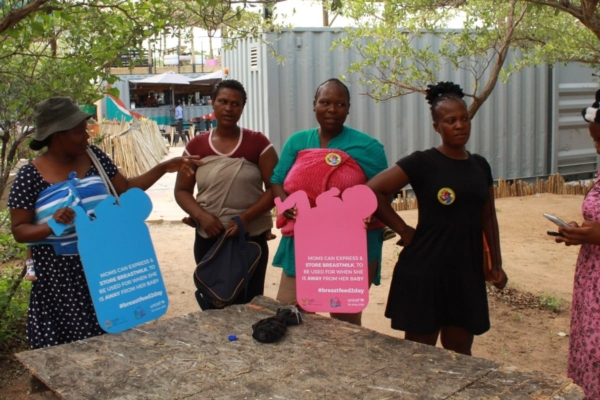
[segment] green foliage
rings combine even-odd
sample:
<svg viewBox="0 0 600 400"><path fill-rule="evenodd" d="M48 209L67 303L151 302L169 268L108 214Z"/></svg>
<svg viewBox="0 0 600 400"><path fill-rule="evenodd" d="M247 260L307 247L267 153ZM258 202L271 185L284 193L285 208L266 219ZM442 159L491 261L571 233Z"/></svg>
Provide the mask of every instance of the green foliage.
<svg viewBox="0 0 600 400"><path fill-rule="evenodd" d="M588 64L596 65L600 64L600 3L596 0L561 1L553 0L522 0L528 4L528 9L534 17L539 17L530 27L534 28L531 33L533 43L537 46L530 48L532 53L530 59L534 62L539 59L548 62L556 62L577 61ZM547 12L553 15L552 19L544 18Z"/></svg>
<svg viewBox="0 0 600 400"><path fill-rule="evenodd" d="M539 296L539 300L540 304L544 307L549 309L555 313L561 313L564 302L563 298L559 296L555 296L554 293L545 293Z"/></svg>
<svg viewBox="0 0 600 400"><path fill-rule="evenodd" d="M1 265L15 258L19 258L23 259L26 255L26 245L16 242L10 231L10 215L8 209L0 209L0 265Z"/></svg>
<svg viewBox="0 0 600 400"><path fill-rule="evenodd" d="M356 21L357 28L346 29L348 36L333 45L358 52L362 60L352 64L347 72L361 76L361 83L370 86L369 95L377 101L382 101L416 92L424 93L427 84L443 80L439 73L441 67L450 65L454 69L471 76L474 83L472 87L464 88L467 96L473 98L468 111L472 117L491 93L499 79L505 80L515 71L527 66L572 60L594 63L600 53L600 43L591 29L587 29L571 15L565 12L556 13L557 8L532 4L522 0L391 0L383 2L370 0L351 0L344 3L343 14ZM415 42L425 34L435 35L443 42L439 48L416 46ZM507 59L508 49L521 49L523 56L509 65ZM451 21L461 21L462 30L446 29Z"/></svg>
<svg viewBox="0 0 600 400"><path fill-rule="evenodd" d="M0 252L1 256L0 261L0 353L2 353L4 348L9 347L15 340L24 342L24 325L28 307L30 284L28 281L22 281L22 276L24 260L26 256L26 246L15 242L14 239L8 230L8 212L5 210L0 212Z"/></svg>
<svg viewBox="0 0 600 400"><path fill-rule="evenodd" d="M104 135L99 135L95 137L92 138L93 144L97 146L98 146L103 142L106 137L106 134L102 134Z"/></svg>
<svg viewBox="0 0 600 400"><path fill-rule="evenodd" d="M123 49L140 49L144 39L159 31L170 10L152 3L129 0L33 0L29 2L14 1L2 2L0 6L0 84L0 97L5 100L0 104L0 197L5 190L9 174L18 159L31 156L23 146L34 131L32 113L34 105L45 98L56 95L71 96L81 104L91 104L102 97L102 84L115 81L108 66L120 63L120 55Z"/></svg>
<svg viewBox="0 0 600 400"><path fill-rule="evenodd" d="M81 104L91 104L102 97L102 85L115 79L108 68L111 64L118 63L123 49L140 48L144 39L161 29L161 21L167 20L168 9L155 3L130 0L40 0L23 1L10 0L0 2L0 96L3 100L0 104L0 198L6 189L9 176L19 158L31 158L33 154L25 147L35 130L32 119L34 105L45 98L56 95L71 96ZM15 332L23 333L22 325L27 306L28 281L22 283L22 270L25 247L15 242L8 229L6 213L1 213L0 218L0 331L0 343L19 336Z"/></svg>
<svg viewBox="0 0 600 400"><path fill-rule="evenodd" d="M107 94L109 94L113 96L118 99L120 96L120 92L118 88L109 88L105 90L106 95Z"/></svg>
<svg viewBox="0 0 600 400"><path fill-rule="evenodd" d="M178 1L151 0L147 1L131 0L8 0L0 2L0 96L3 100L0 104L0 198L6 189L10 173L20 158L32 159L33 155L26 146L35 131L32 116L34 105L44 99L55 95L70 96L82 104L92 104L106 92L118 96L118 90L103 88L104 84L114 83L118 78L111 74L110 65L122 65L120 57L123 52L134 50L143 57L143 44L145 40L155 41L161 34L182 33L192 25L211 30L229 28L223 37L259 36L263 26L260 14L247 12L245 1L200 0ZM2 253L0 292L3 297L9 288L8 297L0 298L0 317L18 321L26 304L22 291L27 289L27 285L20 285L19 260L14 263L15 267L6 264L7 259L18 260L22 258L23 247L15 244L5 226L0 232L0 249ZM0 333L8 332L3 319ZM193 17L198 18L195 24L189 24Z"/></svg>
<svg viewBox="0 0 600 400"><path fill-rule="evenodd" d="M3 312L0 315L0 353L2 353L4 348L8 347L16 340L23 342L25 341L25 334L24 327L27 314L29 299L29 294L31 286L30 282L20 278L21 266L24 262L15 262L4 266L0 266L0 308ZM17 285L16 289L13 294L10 290ZM12 293L12 297L8 295Z"/></svg>

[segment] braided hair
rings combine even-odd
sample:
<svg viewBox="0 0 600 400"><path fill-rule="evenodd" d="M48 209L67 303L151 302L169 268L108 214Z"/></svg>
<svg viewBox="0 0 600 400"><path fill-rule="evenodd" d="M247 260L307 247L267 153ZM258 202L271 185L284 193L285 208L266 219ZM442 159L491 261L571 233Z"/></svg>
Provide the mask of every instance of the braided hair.
<svg viewBox="0 0 600 400"><path fill-rule="evenodd" d="M600 115L599 111L600 105L600 88L595 95L595 101L591 107L584 108L582 111L582 115L585 121L589 122L600 123Z"/></svg>
<svg viewBox="0 0 600 400"><path fill-rule="evenodd" d="M342 87L346 94L348 99L348 103L350 103L350 93L348 87L340 80L336 78L331 78L319 85L315 93L315 97L314 100L316 101L318 98L321 90L323 86L329 83L335 83Z"/></svg>
<svg viewBox="0 0 600 400"><path fill-rule="evenodd" d="M427 85L426 93L426 99L430 105L431 114L434 121L436 120L435 111L440 103L446 100L450 100L459 101L466 105L463 99L464 93L460 86L451 82L445 81L441 81L436 84L431 84Z"/></svg>

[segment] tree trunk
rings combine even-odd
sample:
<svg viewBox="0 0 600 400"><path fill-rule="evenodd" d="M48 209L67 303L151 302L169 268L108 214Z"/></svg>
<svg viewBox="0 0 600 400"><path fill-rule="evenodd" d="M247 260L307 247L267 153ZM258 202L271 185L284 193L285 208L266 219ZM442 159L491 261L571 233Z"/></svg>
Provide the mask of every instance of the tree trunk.
<svg viewBox="0 0 600 400"><path fill-rule="evenodd" d="M166 36L163 32L162 50L163 60L163 65L162 65L164 68L164 57L167 53L167 41Z"/></svg>
<svg viewBox="0 0 600 400"><path fill-rule="evenodd" d="M179 31L177 35L178 40L177 49L177 55L178 61L177 65L178 69L177 72L180 73L181 61L180 59L181 55L181 34Z"/></svg>
<svg viewBox="0 0 600 400"><path fill-rule="evenodd" d="M322 3L322 20L324 28L329 26L329 15L325 2L325 0L323 0Z"/></svg>
<svg viewBox="0 0 600 400"><path fill-rule="evenodd" d="M196 71L195 53L194 36L194 28L192 27L190 27L191 40L190 41L191 50L191 54L192 72L195 73Z"/></svg>
<svg viewBox="0 0 600 400"><path fill-rule="evenodd" d="M148 54L147 58L149 66L149 73L152 74L153 72L153 63L154 65L152 47L151 41L152 40L148 39Z"/></svg>

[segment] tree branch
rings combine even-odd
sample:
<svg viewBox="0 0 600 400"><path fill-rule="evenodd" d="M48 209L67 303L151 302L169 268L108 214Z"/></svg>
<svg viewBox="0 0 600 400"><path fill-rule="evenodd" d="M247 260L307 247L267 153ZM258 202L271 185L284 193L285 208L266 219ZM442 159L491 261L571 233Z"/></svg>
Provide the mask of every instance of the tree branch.
<svg viewBox="0 0 600 400"><path fill-rule="evenodd" d="M503 40L498 53L498 56L494 64L490 73L490 77L480 94L473 97L474 100L469 107L469 113L472 118L481 106L491 94L497 82L503 65L506 59L511 42L513 38L515 29L522 20L526 13L526 7L523 7L520 14L515 21L516 4L517 0L510 0L510 12L506 24L506 29Z"/></svg>
<svg viewBox="0 0 600 400"><path fill-rule="evenodd" d="M31 14L35 12L40 11L49 0L34 0L29 2L24 6L20 8L16 9L12 9L7 15L0 20L0 34L12 28Z"/></svg>

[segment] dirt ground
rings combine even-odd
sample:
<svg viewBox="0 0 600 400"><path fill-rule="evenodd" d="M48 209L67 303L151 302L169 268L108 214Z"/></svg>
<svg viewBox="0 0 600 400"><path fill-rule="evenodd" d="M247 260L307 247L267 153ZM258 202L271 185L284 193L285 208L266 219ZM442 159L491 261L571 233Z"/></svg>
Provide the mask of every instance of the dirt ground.
<svg viewBox="0 0 600 400"><path fill-rule="evenodd" d="M473 348L474 356L491 359L523 369L540 370L554 375L565 376L567 355L573 275L578 249L557 244L545 232L556 227L541 215L545 212L552 213L567 221L580 221L582 196L539 195L526 197L498 199L496 206L500 228L503 263L509 277L509 284L504 293L490 287L490 308L492 327L489 332L476 338ZM170 306L164 319L199 310L193 294L195 290L191 276L195 266L192 251L194 231L184 224L162 224L150 225L157 255L168 290ZM383 314L393 270L399 251L393 239L384 243L384 259L381 286L371 288L369 304L363 315L363 326L396 337L403 337L403 332L392 330ZM28 388L27 374L15 362L0 361L0 399L26 399ZM265 295L275 298L281 270L269 266L265 286ZM400 214L410 223L415 225L418 211L405 211ZM269 241L272 258L279 240Z"/></svg>

